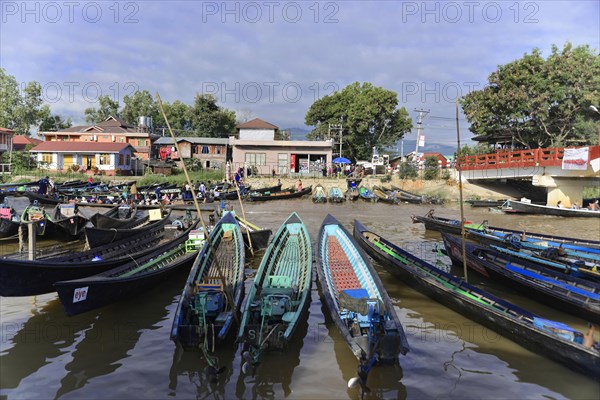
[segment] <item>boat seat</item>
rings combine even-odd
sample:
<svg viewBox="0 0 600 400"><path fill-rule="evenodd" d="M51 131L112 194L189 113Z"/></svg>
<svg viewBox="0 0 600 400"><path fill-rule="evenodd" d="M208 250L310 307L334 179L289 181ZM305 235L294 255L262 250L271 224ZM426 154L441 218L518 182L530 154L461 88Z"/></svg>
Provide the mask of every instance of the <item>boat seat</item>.
<svg viewBox="0 0 600 400"><path fill-rule="evenodd" d="M291 323L293 320L296 314L295 312L285 312L282 317L282 321L286 323Z"/></svg>
<svg viewBox="0 0 600 400"><path fill-rule="evenodd" d="M277 288L290 288L291 286L291 280L289 276L281 275L271 275L273 276L269 276L269 280L268 287Z"/></svg>

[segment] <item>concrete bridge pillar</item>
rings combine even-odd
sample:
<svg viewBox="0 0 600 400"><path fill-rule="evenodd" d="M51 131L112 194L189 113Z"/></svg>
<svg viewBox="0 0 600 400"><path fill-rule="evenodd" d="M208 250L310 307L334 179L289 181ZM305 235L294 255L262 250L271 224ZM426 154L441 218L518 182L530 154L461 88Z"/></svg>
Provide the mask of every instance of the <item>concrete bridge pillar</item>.
<svg viewBox="0 0 600 400"><path fill-rule="evenodd" d="M532 184L535 186L546 187L547 189L547 205L555 206L559 200L565 208L570 208L575 203L582 207L583 199L583 191L584 187L600 186L600 179L587 179L565 178L545 176L538 176L533 176Z"/></svg>

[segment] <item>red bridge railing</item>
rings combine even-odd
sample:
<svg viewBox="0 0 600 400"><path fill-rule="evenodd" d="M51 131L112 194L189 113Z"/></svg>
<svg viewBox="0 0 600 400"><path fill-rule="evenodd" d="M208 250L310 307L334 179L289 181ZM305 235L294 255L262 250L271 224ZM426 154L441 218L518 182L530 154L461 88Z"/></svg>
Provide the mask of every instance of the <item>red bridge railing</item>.
<svg viewBox="0 0 600 400"><path fill-rule="evenodd" d="M458 166L462 171L507 168L512 168L561 166L564 153L564 148L559 148L531 149L512 151L499 151L495 153L469 156L463 156L458 158ZM595 159L600 157L600 146L589 146L589 160Z"/></svg>

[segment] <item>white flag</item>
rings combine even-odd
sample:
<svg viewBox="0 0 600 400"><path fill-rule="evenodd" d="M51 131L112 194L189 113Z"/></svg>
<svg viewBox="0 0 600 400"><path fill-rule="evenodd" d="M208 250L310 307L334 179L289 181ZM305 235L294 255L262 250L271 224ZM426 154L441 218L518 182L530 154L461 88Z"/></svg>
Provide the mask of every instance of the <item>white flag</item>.
<svg viewBox="0 0 600 400"><path fill-rule="evenodd" d="M420 135L419 138L419 147L423 147L425 144L425 135Z"/></svg>

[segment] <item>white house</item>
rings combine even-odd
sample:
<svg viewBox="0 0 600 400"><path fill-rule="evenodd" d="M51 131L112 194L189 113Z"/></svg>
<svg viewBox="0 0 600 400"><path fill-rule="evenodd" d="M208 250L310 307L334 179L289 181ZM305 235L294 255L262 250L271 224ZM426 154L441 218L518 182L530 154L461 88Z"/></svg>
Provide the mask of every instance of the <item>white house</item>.
<svg viewBox="0 0 600 400"><path fill-rule="evenodd" d="M131 172L131 159L135 149L128 143L94 142L44 142L31 149L30 153L35 154L37 158L38 163L54 171L64 171L68 170L91 173L102 173L108 175L129 175Z"/></svg>

